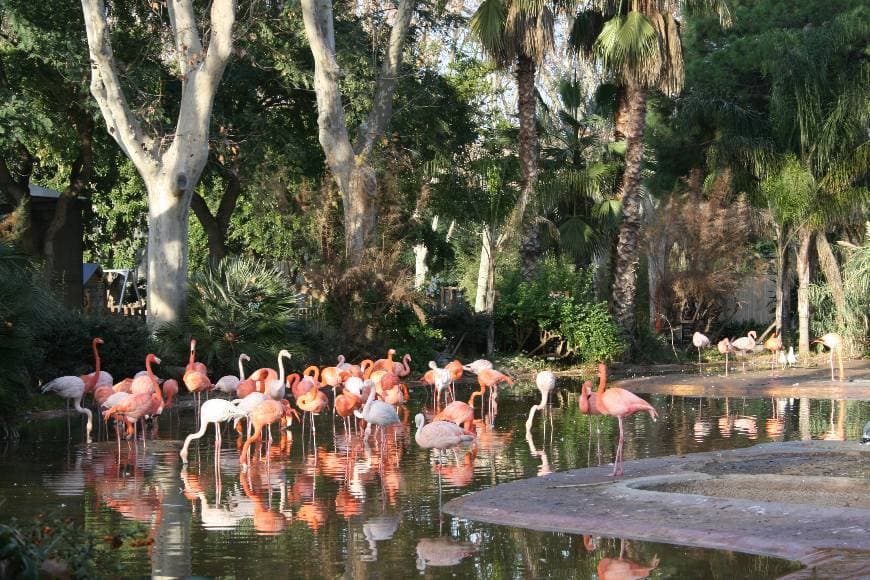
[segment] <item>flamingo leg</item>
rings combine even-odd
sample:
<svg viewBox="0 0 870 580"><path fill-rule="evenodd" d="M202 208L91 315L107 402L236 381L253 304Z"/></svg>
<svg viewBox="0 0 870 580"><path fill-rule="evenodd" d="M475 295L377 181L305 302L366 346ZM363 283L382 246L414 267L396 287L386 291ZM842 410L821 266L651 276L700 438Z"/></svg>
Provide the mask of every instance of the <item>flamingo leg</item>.
<svg viewBox="0 0 870 580"><path fill-rule="evenodd" d="M725 375L727 378L728 374L728 353L726 349L725 357L726 361L725 368Z"/></svg>
<svg viewBox="0 0 870 580"><path fill-rule="evenodd" d="M619 432L619 436L614 465L614 469L610 476L623 476L622 460L622 456L624 439L623 418L624 417L618 416Z"/></svg>
<svg viewBox="0 0 870 580"><path fill-rule="evenodd" d="M833 358L834 350L832 349L831 348L829 356L831 372L831 380L833 381L835 380L834 369L834 365Z"/></svg>

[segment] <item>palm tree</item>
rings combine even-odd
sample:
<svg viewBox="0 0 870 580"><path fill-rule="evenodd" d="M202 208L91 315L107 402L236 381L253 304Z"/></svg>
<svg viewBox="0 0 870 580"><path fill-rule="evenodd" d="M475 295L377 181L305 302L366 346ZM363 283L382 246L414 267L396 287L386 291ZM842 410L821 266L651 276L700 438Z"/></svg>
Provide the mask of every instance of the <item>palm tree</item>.
<svg viewBox="0 0 870 580"><path fill-rule="evenodd" d="M520 196L510 219L508 231L518 231L523 223L525 213L538 179L538 137L536 127L536 97L535 88L536 70L542 63L545 55L554 48L554 25L555 13L564 5L544 0L484 0L471 18L470 25L473 32L499 67L506 69L515 68L517 86L519 123L518 150L521 168ZM534 273L535 250L529 251L529 246L535 247L537 238L534 222L524 234L523 246L528 250L524 252L523 269L525 276Z"/></svg>
<svg viewBox="0 0 870 580"><path fill-rule="evenodd" d="M722 26L730 26L730 13L722 0L695 2L684 0L629 0L622 2L595 0L576 17L571 41L575 48L598 61L620 87L619 105L615 121L616 136L625 140L625 165L618 197L621 202L621 222L617 241L612 288L612 306L617 322L628 336L635 336L636 269L638 261L641 220L640 182L643 163L643 141L646 121L647 99L650 90L659 90L669 96L681 93L684 78L682 49L678 17L689 9L704 8L716 13Z"/></svg>

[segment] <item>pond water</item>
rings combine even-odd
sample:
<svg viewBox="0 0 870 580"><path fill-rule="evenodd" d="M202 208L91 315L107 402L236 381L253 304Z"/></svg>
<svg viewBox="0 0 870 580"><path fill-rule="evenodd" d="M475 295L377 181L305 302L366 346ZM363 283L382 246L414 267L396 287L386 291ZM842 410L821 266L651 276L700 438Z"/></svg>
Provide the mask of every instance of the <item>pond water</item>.
<svg viewBox="0 0 870 580"><path fill-rule="evenodd" d="M0 519L27 518L43 512L74 518L99 537L135 533L144 540L125 543L117 552L126 575L324 577L406 577L411 575L501 578L587 577L629 577L716 578L773 578L798 568L794 563L767 557L629 540L534 532L478 523L441 514L440 505L454 497L507 481L574 468L606 464L612 461L617 431L616 420L583 416L577 409L578 383L561 381L549 412L536 422L529 441L523 427L530 406L540 396L530 383L500 394L494 426L478 421L479 448L462 451L442 467L413 441L413 414L424 406L425 392L413 390L406 424L389 432L383 450L378 436L365 443L359 435L346 436L338 419L333 432L330 413L319 416L315 443L295 425L291 437L279 437L246 474L239 471L238 441L227 431L216 463L212 430L191 451L189 467L183 469L177 454L182 439L194 429L192 409L164 417L144 448L122 442L120 456L114 440L68 445L66 419L29 424L20 440L0 448ZM626 420L626 473L635 458L750 446L760 442L815 438L857 438L870 413L870 402L799 399L705 399L656 395L648 398L660 412L658 423L640 414ZM78 417L72 420L74 438L81 440ZM458 386L458 393L464 400L470 388Z"/></svg>

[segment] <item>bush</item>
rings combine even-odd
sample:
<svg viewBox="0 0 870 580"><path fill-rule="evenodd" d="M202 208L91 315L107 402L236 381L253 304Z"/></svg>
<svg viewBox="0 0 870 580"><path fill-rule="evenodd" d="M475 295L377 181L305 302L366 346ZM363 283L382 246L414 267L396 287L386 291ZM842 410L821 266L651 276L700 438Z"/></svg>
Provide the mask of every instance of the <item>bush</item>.
<svg viewBox="0 0 870 580"><path fill-rule="evenodd" d="M252 368L260 366L274 366L278 351L282 349L290 350L295 356L306 355L291 331L291 323L296 319L298 296L291 289L290 281L278 270L249 257L228 257L192 274L189 280L186 318L179 323L165 326L156 332L160 354L164 359L164 365L186 365L190 338L197 338L197 359L209 366L209 374L216 377L226 374L237 374L237 362L239 354L244 353L250 355Z"/></svg>
<svg viewBox="0 0 870 580"><path fill-rule="evenodd" d="M619 358L625 351L626 345L604 302L594 301L593 270L579 271L570 262L550 257L541 263L536 280L529 282L521 279L518 272L506 276L500 299L496 304L498 324L513 328L517 348L523 348L529 340L543 334L550 339L560 339L563 343L562 354L572 354L584 362L608 362Z"/></svg>

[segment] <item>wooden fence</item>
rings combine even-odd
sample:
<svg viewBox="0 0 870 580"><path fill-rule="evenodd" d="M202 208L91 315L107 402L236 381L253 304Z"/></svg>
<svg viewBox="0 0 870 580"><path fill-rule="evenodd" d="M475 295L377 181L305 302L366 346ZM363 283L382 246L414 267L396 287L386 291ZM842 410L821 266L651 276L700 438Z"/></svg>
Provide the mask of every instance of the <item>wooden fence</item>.
<svg viewBox="0 0 870 580"><path fill-rule="evenodd" d="M732 307L736 307L736 312L732 320L739 322L754 321L763 324L770 322L775 317L776 291L776 283L774 277L764 276L746 276L739 286L732 302Z"/></svg>

